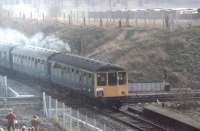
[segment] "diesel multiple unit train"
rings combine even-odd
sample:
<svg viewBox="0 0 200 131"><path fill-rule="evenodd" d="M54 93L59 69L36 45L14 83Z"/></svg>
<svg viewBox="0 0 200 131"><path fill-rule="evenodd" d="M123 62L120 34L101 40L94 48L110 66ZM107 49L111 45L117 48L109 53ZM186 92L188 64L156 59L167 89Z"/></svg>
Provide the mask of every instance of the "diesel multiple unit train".
<svg viewBox="0 0 200 131"><path fill-rule="evenodd" d="M46 49L30 46L23 45L18 45L0 44L0 66L4 68L8 68L9 70L13 70L30 76L36 78L57 84L64 87L80 92L86 95L91 97L100 99L101 98L111 98L127 96L128 94L128 77L127 73L124 69L117 65L109 64L83 57L75 55L62 53L52 50Z"/></svg>

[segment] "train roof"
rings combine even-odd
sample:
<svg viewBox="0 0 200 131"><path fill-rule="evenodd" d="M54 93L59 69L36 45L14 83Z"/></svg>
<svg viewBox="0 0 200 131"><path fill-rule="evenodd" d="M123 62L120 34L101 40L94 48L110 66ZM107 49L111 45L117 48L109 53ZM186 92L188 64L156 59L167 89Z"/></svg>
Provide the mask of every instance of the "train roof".
<svg viewBox="0 0 200 131"><path fill-rule="evenodd" d="M14 54L33 57L35 58L48 60L47 59L53 54L58 52L57 51L43 48L31 46L20 46L16 48L11 52Z"/></svg>
<svg viewBox="0 0 200 131"><path fill-rule="evenodd" d="M113 71L124 71L124 69L120 67L117 65L116 65L105 63L95 60L83 57L71 54L65 54L59 53L54 55L49 59L52 61L57 62L63 64L69 65L86 70L92 72L105 72L110 71L108 72Z"/></svg>

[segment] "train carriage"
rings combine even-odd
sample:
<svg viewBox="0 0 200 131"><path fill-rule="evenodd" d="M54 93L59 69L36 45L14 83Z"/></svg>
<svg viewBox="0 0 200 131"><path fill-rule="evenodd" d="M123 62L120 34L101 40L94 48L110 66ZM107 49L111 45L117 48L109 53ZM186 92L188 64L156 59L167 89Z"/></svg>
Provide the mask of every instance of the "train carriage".
<svg viewBox="0 0 200 131"><path fill-rule="evenodd" d="M12 65L12 61L11 58L12 58L10 54L11 50L16 46L14 45L4 44L0 44L0 59L1 63L0 61L0 66L2 66L2 67L10 69Z"/></svg>
<svg viewBox="0 0 200 131"><path fill-rule="evenodd" d="M34 77L46 80L48 80L49 77L48 68L47 62L49 57L53 54L57 52L55 51L49 50L41 48L36 48L32 46L21 46L16 48L11 52L12 56L13 66L13 70L21 72Z"/></svg>
<svg viewBox="0 0 200 131"><path fill-rule="evenodd" d="M0 58L1 60L0 65L7 68L11 69L17 72L23 73L35 78L51 82L62 86L66 88L70 88L73 90L78 91L88 96L95 98L111 98L124 96L128 96L128 79L127 72L122 68L116 65L106 63L79 56L77 55L60 53L56 51L52 50L29 46L19 45L21 46L7 45L0 45Z"/></svg>
<svg viewBox="0 0 200 131"><path fill-rule="evenodd" d="M122 68L116 65L101 62L87 58L75 55L58 53L58 54L53 55L49 60L49 62L51 66L51 80L55 83L71 88L75 90L78 90L90 96L97 97L112 97L127 96L128 94L128 80L126 71Z"/></svg>

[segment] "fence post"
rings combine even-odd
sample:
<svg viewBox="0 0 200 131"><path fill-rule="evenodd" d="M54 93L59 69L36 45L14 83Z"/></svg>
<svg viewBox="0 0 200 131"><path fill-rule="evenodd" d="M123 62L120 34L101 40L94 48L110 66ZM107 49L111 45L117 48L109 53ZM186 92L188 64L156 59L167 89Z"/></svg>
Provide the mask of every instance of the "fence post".
<svg viewBox="0 0 200 131"><path fill-rule="evenodd" d="M69 108L70 120L70 131L72 131L72 117L71 119L72 114L72 110L73 109Z"/></svg>
<svg viewBox="0 0 200 131"><path fill-rule="evenodd" d="M97 127L97 123L95 118L94 121L94 126Z"/></svg>
<svg viewBox="0 0 200 131"><path fill-rule="evenodd" d="M106 131L106 124L104 122L104 124L103 127L104 125L103 130Z"/></svg>
<svg viewBox="0 0 200 131"><path fill-rule="evenodd" d="M85 118L86 116L85 120L86 124L85 123L86 129L86 131L87 131L87 121L88 117L87 119L87 113L86 115Z"/></svg>
<svg viewBox="0 0 200 131"><path fill-rule="evenodd" d="M52 103L51 99L52 101L51 96L48 96L49 107L48 108L48 114L50 118L52 114L52 112L51 107L52 109L51 105Z"/></svg>
<svg viewBox="0 0 200 131"><path fill-rule="evenodd" d="M77 112L77 118L80 119L80 114L78 109ZM78 129L78 131L80 131L80 129L79 120L77 123Z"/></svg>
<svg viewBox="0 0 200 131"><path fill-rule="evenodd" d="M66 124L65 111L65 105L66 104L62 103L63 111L63 124L64 130L66 128Z"/></svg>
<svg viewBox="0 0 200 131"><path fill-rule="evenodd" d="M70 26L71 22L71 18L69 14L68 16L68 23Z"/></svg>
<svg viewBox="0 0 200 131"><path fill-rule="evenodd" d="M43 92L43 111L44 115L48 117L47 113L46 100L45 96L45 92Z"/></svg>
<svg viewBox="0 0 200 131"><path fill-rule="evenodd" d="M0 75L0 95L4 97L4 91L2 78Z"/></svg>
<svg viewBox="0 0 200 131"><path fill-rule="evenodd" d="M4 80L5 92L5 97L8 97L8 90L7 81L7 77L5 76L3 80Z"/></svg>
<svg viewBox="0 0 200 131"><path fill-rule="evenodd" d="M55 108L56 116L56 120L58 117L58 102L56 98Z"/></svg>

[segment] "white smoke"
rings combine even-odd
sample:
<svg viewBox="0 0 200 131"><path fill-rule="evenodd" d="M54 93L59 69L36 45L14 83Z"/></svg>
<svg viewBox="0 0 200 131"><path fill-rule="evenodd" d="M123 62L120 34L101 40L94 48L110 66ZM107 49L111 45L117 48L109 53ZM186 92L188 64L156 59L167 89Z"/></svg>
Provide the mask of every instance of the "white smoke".
<svg viewBox="0 0 200 131"><path fill-rule="evenodd" d="M15 30L9 29L1 29L0 27L0 43L17 44L24 44L28 42L28 38L23 34Z"/></svg>
<svg viewBox="0 0 200 131"><path fill-rule="evenodd" d="M31 37L28 37L26 36L22 33L16 30L11 29L7 28L9 29L0 29L0 45L1 43L4 44L22 44L35 46L45 48L59 51L64 52L71 52L71 48L70 48L69 44L61 40L57 37L55 35L45 36L44 33L41 32L37 33Z"/></svg>

